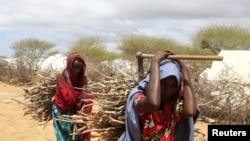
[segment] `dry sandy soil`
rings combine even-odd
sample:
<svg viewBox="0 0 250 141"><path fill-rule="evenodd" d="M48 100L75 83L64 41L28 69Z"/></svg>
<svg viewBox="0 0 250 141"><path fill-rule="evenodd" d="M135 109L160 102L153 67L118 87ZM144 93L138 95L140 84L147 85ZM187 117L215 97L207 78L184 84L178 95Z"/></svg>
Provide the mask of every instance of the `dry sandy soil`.
<svg viewBox="0 0 250 141"><path fill-rule="evenodd" d="M23 111L24 106L13 99L15 99L22 102L24 93L23 89L24 87L15 86L0 82L0 121L1 121L0 128L0 140L3 141L56 141L53 129L52 121L48 122L45 127L45 125L37 122L38 121L33 120L31 116L29 115L25 115L24 117L24 109ZM198 121L195 126L197 130L205 135L204 138L202 134L197 134L195 138L195 141L207 141L207 124L203 122L199 121ZM93 141L94 141L98 139L93 139Z"/></svg>

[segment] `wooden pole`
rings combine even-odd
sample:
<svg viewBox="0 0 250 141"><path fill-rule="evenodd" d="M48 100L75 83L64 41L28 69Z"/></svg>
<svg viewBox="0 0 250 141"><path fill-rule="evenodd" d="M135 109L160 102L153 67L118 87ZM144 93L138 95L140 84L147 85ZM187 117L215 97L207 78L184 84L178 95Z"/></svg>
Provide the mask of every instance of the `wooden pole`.
<svg viewBox="0 0 250 141"><path fill-rule="evenodd" d="M176 59L191 60L208 60L221 61L223 60L223 56L219 56L203 55L169 55L168 58L171 59ZM153 56L153 54L141 54L141 57L144 58L152 58Z"/></svg>
<svg viewBox="0 0 250 141"><path fill-rule="evenodd" d="M139 79L140 81L143 77L144 79L144 73L143 62L142 53L141 52L137 52L136 57L137 57L138 69Z"/></svg>
<svg viewBox="0 0 250 141"><path fill-rule="evenodd" d="M169 55L168 58L171 59L175 59L192 60L206 60L217 61L221 61L223 60L223 56L219 56L203 55ZM153 54L144 54L141 52L137 52L136 55L138 63L138 68L139 80L143 79L144 77L143 60L143 58L152 58L153 56Z"/></svg>

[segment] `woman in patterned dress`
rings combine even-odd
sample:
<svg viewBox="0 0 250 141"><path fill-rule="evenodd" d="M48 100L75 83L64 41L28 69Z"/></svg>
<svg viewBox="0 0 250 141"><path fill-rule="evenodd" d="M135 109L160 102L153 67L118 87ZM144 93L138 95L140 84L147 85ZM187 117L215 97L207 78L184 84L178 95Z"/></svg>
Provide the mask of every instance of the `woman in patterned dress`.
<svg viewBox="0 0 250 141"><path fill-rule="evenodd" d="M126 129L123 133L119 139L119 141L194 141L194 124L199 112L191 82L190 73L187 67L181 61L168 59L168 55L172 55L175 54L168 50L158 51L151 59L151 63L149 73L145 79L141 80L137 86L130 92L128 99L125 113L126 117L125 123Z"/></svg>

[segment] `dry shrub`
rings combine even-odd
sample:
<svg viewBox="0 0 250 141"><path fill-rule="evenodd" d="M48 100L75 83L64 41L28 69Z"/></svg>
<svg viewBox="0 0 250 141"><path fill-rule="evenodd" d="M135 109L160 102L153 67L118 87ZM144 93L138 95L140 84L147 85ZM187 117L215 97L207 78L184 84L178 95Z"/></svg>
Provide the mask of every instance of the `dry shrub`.
<svg viewBox="0 0 250 141"><path fill-rule="evenodd" d="M17 69L12 65L6 61L5 60L1 60L0 58L0 81L6 82L9 83L16 83L17 79L16 78Z"/></svg>
<svg viewBox="0 0 250 141"><path fill-rule="evenodd" d="M126 77L126 74L129 78L131 76L135 76L136 79L137 77L137 66L136 66L131 62L129 60L115 59L117 60L106 61L99 63L91 63L93 62L88 63L87 70L87 75L91 82L92 81L97 82L104 79L105 77L110 76L116 75L117 73L120 74L124 74Z"/></svg>
<svg viewBox="0 0 250 141"><path fill-rule="evenodd" d="M199 88L196 92L198 96L198 102L202 112L201 113L201 117L207 117L215 119L216 124L217 123L230 124L250 124L250 111L248 107L250 106L249 101L250 100L249 85L244 85L246 84L241 83L240 78L241 77L236 74L232 75L233 74L229 74L230 70L230 68L226 68L221 74L218 74L218 79L216 80L210 81L206 79L201 80L199 83Z"/></svg>

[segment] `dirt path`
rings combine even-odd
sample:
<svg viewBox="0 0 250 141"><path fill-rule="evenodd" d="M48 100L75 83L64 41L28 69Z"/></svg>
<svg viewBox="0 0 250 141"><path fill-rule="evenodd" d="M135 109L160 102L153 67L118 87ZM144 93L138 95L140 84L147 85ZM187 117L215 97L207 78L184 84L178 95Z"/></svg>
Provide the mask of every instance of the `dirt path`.
<svg viewBox="0 0 250 141"><path fill-rule="evenodd" d="M11 99L15 99L22 102L24 93L23 88L25 87L21 87L10 85L0 82L0 108L1 106L0 115L0 122L1 120L0 129L1 133L0 134L0 140L5 141L56 141L54 134L53 128L52 121L48 122L48 123L45 127L44 124L40 124L34 120L32 118L29 114L24 116L24 109L23 111L24 106L13 100ZM205 134L205 138L200 134L199 134L195 137L195 141L206 141L207 139L207 124L203 122L198 121L195 127L200 132Z"/></svg>
<svg viewBox="0 0 250 141"><path fill-rule="evenodd" d="M54 131L53 130L52 126L52 122L49 122L46 127L42 124L40 124L33 120L31 116L29 115L25 115L24 117L24 112L23 110L24 106L15 101L11 100L14 99L21 101L23 100L23 93L24 95L23 87L18 87L5 84L0 82L0 108L1 106L0 115L0 122L1 120L0 128L1 132L0 136L0 140L7 141L30 141L34 140L39 141L55 141Z"/></svg>

